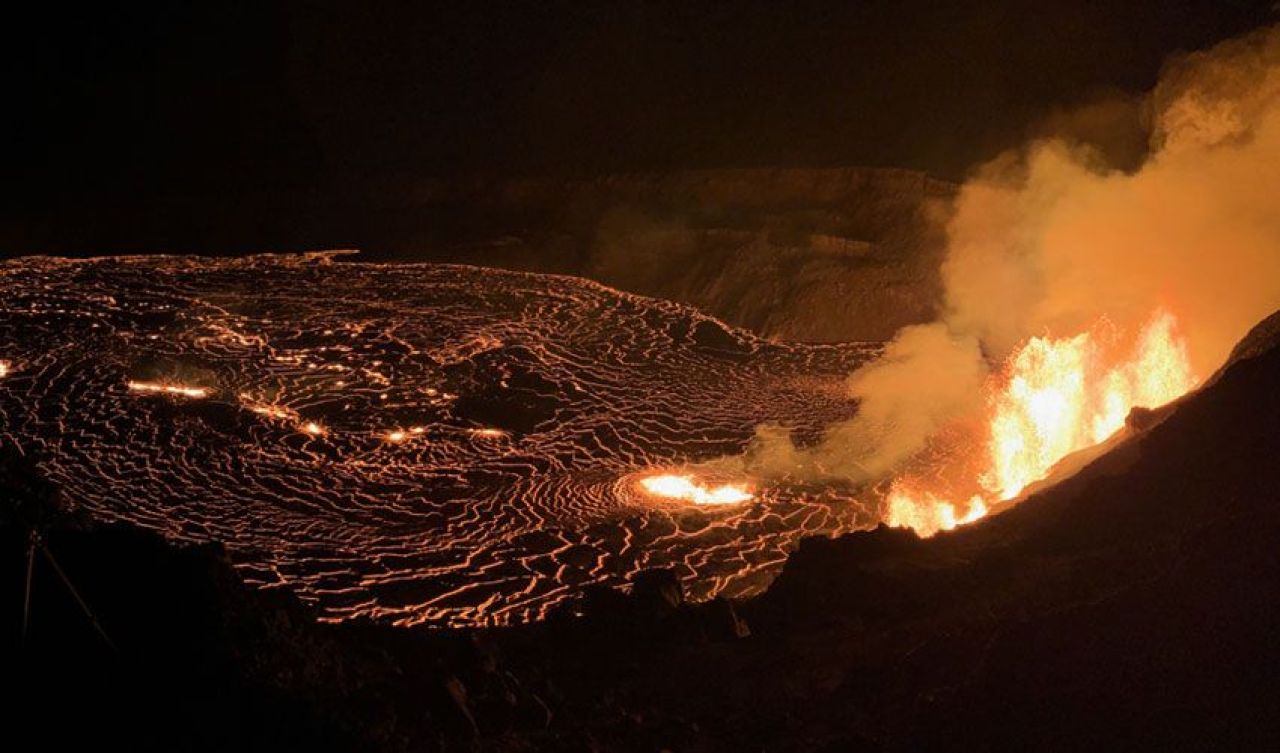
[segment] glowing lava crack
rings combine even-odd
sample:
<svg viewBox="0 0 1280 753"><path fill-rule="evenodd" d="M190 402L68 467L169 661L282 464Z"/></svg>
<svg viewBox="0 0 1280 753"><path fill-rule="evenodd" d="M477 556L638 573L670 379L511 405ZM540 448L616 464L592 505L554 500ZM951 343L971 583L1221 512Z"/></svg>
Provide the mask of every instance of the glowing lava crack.
<svg viewBox="0 0 1280 753"><path fill-rule="evenodd" d="M188 258L26 259L0 264L0 441L30 454L73 503L103 520L125 520L181 540L223 542L249 583L291 588L332 621L361 616L407 623L477 625L536 619L592 582L619 583L644 567L675 567L695 598L748 594L763 588L802 536L837 533L874 522L874 510L785 488L745 488L733 480L667 476L668 470L743 451L758 423L770 421L813 433L856 412L841 387L845 376L875 354L874 346L791 346L761 341L680 305L631 296L583 280L451 266L348 264L323 254L214 260Z"/></svg>

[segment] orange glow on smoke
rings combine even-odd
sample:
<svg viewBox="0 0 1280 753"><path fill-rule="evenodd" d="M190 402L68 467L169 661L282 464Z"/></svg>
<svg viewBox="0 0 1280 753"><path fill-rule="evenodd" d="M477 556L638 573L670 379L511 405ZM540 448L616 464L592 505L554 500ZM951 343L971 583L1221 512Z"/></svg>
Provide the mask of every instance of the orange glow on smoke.
<svg viewBox="0 0 1280 753"><path fill-rule="evenodd" d="M697 483L688 475L665 474L643 478L639 484L649 493L657 496L691 502L700 505L723 505L736 504L750 500L753 496L746 488L738 485L725 484L712 487Z"/></svg>
<svg viewBox="0 0 1280 753"><path fill-rule="evenodd" d="M1013 500L1031 484L1047 477L1053 466L1065 456L1104 441L1124 426L1125 419L1134 407L1156 408L1178 398L1197 384L1190 367L1185 341L1178 335L1176 319L1167 310L1154 313L1129 351L1115 354L1114 333L1102 326L1069 338L1032 337L1007 360L1003 375L992 383L986 426L984 471L977 481L982 490L970 498L963 515L942 493L933 492L917 481L895 480L886 499L886 522L893 526L910 527L925 536L982 518L993 502Z"/></svg>

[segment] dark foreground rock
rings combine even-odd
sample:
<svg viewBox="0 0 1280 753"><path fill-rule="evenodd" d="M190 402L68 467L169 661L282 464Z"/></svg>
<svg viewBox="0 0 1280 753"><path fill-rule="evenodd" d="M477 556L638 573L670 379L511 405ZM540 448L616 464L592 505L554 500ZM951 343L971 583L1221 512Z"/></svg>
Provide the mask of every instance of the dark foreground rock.
<svg viewBox="0 0 1280 753"><path fill-rule="evenodd" d="M46 522L48 546L120 650L108 649L45 562L38 561L29 641L6 676L20 695L8 708L12 726L31 730L54 749L76 744L181 749L716 751L1275 749L1280 740L1280 547L1280 356L1273 319L1249 338L1229 368L1181 404L1135 423L1135 436L1070 479L989 521L929 540L890 528L804 544L768 593L750 603L687 605L671 573L652 572L637 580L631 594L596 592L538 625L502 631L436 632L363 625L319 625L286 594L245 590L215 546L173 549L152 536L118 528L86 529L61 516ZM22 504L3 526L5 641L18 646L24 547L21 520L56 505L56 494L9 457L4 478L6 497Z"/></svg>

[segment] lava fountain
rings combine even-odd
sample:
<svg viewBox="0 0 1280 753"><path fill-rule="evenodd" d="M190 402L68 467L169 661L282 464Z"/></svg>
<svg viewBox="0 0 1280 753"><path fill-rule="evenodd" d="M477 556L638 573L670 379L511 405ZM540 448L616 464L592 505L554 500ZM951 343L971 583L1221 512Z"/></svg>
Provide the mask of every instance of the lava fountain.
<svg viewBox="0 0 1280 753"><path fill-rule="evenodd" d="M986 416L980 427L986 437L979 442L978 477L970 480L978 489L959 498L967 498L963 513L949 492L919 478L905 477L894 481L886 498L886 521L892 526L909 527L926 536L982 518L995 503L1014 499L1030 485L1047 477L1054 465L1068 455L1107 440L1123 427L1133 408L1157 408L1183 395L1199 383L1191 368L1186 345L1173 314L1161 308L1152 315L1135 340L1130 342L1104 319L1088 331L1065 338L1033 337L1011 355L1000 373L987 382Z"/></svg>

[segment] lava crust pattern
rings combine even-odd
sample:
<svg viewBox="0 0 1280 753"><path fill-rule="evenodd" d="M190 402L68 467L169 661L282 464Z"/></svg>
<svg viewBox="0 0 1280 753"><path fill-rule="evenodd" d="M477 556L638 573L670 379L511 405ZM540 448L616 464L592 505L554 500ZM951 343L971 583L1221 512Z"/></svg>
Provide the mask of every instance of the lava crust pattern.
<svg viewBox="0 0 1280 753"><path fill-rule="evenodd" d="M856 409L840 387L842 377L873 354L872 345L806 346L767 342L678 304L625 294L585 280L457 266L349 263L328 253L215 260L184 257L119 257L81 261L32 257L0 264L0 441L33 457L74 506L101 520L130 522L180 541L221 541L248 583L291 589L329 621L364 617L401 624L475 626L536 620L592 584L620 585L641 568L674 567L694 599L746 596L763 588L802 536L839 533L869 522L855 503L800 489L754 488L750 502L707 508L646 495L637 479L743 451L759 423L771 420L813 433Z"/></svg>

